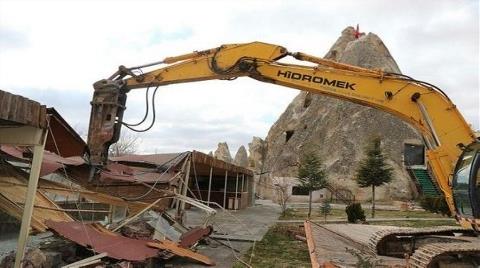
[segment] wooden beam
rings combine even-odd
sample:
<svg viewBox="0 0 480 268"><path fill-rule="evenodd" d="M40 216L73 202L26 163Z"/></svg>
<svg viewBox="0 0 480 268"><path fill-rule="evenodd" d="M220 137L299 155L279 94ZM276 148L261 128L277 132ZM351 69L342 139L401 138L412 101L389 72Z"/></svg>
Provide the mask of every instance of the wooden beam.
<svg viewBox="0 0 480 268"><path fill-rule="evenodd" d="M237 201L237 204L239 203L238 198L238 189L239 175L237 171L236 177L236 181L235 194L235 198L233 203L233 207L234 209L238 209L238 205L237 206L236 208L235 204Z"/></svg>
<svg viewBox="0 0 480 268"><path fill-rule="evenodd" d="M93 264L99 262L101 258L105 257L109 254L105 253L101 253L96 255L95 255L78 261L64 266L61 268L72 268L81 267Z"/></svg>
<svg viewBox="0 0 480 268"><path fill-rule="evenodd" d="M147 242L148 246L160 249L166 250L174 254L179 256L184 257L198 261L202 263L210 266L214 266L215 262L211 260L208 256L202 255L191 250L186 248L183 248L179 246L175 243L171 241L167 240L162 240L164 241L160 241L157 243L151 242Z"/></svg>
<svg viewBox="0 0 480 268"><path fill-rule="evenodd" d="M0 133L0 144L6 144L30 146L35 145L42 145L44 137L43 135L47 132L43 129L27 126L22 126L20 127L2 127Z"/></svg>
<svg viewBox="0 0 480 268"><path fill-rule="evenodd" d="M226 200L227 186L228 170L225 170L225 178L224 191L223 206L226 210L227 207L226 206Z"/></svg>
<svg viewBox="0 0 480 268"><path fill-rule="evenodd" d="M25 248L29 234L34 205L37 189L41 166L43 158L44 149L46 141L47 133L46 129L43 132L43 141L39 144L34 145L33 157L30 172L26 197L19 235L14 267L19 268L23 266L22 263L25 251Z"/></svg>
<svg viewBox="0 0 480 268"><path fill-rule="evenodd" d="M207 199L207 204L209 207L210 203L211 187L212 180L213 170L213 166L210 167L209 180L208 188Z"/></svg>
<svg viewBox="0 0 480 268"><path fill-rule="evenodd" d="M312 230L310 221L306 220L304 223L305 233L307 241L307 242L312 268L318 268L320 267L316 254L315 242L314 242Z"/></svg>
<svg viewBox="0 0 480 268"><path fill-rule="evenodd" d="M190 176L191 160L191 154L188 158L186 168L186 172L183 185L182 191L181 195L186 196L187 196L188 187L189 183ZM179 219L178 219L180 223L183 223L183 216L185 209L185 203L182 199L180 202L180 207L178 213Z"/></svg>

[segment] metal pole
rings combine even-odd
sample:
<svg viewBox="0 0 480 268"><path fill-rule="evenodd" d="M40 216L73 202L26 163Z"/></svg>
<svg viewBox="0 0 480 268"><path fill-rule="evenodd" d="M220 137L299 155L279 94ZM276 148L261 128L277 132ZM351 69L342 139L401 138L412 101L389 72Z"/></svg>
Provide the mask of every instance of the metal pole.
<svg viewBox="0 0 480 268"><path fill-rule="evenodd" d="M253 177L252 182L252 187L251 185L252 191L251 190L252 194L252 198L251 201L253 206L255 203L256 186L254 179Z"/></svg>
<svg viewBox="0 0 480 268"><path fill-rule="evenodd" d="M241 201L243 200L244 188L244 180L245 174L242 173L241 189L240 199L239 206L241 208L242 208L241 203L242 203Z"/></svg>
<svg viewBox="0 0 480 268"><path fill-rule="evenodd" d="M208 190L207 197L207 204L210 205L210 201L211 189L212 178L213 172L213 166L210 167L209 180Z"/></svg>
<svg viewBox="0 0 480 268"><path fill-rule="evenodd" d="M226 208L226 200L227 186L228 170L226 170L225 173L225 177L224 192L223 207Z"/></svg>
<svg viewBox="0 0 480 268"><path fill-rule="evenodd" d="M233 205L234 209L238 209L239 208L235 206L235 202L238 202L238 183L239 175L237 171L236 180L235 194L235 198L234 203Z"/></svg>
<svg viewBox="0 0 480 268"><path fill-rule="evenodd" d="M243 193L245 188L244 189L244 184L245 174L242 174L241 189L241 193Z"/></svg>
<svg viewBox="0 0 480 268"><path fill-rule="evenodd" d="M42 140L42 144L34 146L33 157L31 166L25 203L24 208L19 235L14 267L16 268L20 268L22 263L25 251L25 248L29 234L31 220L33 212L34 205L37 189L39 177L43 156L46 139L47 135L47 131L44 131L44 136Z"/></svg>

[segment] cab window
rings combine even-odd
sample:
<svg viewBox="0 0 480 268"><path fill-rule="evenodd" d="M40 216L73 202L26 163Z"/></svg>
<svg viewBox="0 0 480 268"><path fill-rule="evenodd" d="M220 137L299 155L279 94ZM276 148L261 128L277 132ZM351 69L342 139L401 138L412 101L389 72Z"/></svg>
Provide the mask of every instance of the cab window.
<svg viewBox="0 0 480 268"><path fill-rule="evenodd" d="M472 164L475 157L475 151L473 150L464 154L460 164L455 174L453 185L453 190L455 205L459 213L463 215L473 217L473 206L471 202L471 196L470 185L471 181L470 179Z"/></svg>

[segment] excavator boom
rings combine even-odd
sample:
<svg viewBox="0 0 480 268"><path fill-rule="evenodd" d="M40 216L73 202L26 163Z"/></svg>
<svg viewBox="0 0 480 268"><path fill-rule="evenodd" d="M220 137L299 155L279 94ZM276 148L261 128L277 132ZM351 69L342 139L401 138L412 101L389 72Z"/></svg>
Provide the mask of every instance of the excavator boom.
<svg viewBox="0 0 480 268"><path fill-rule="evenodd" d="M164 86L170 84L218 79L227 80L239 77L249 77L260 81L333 97L372 107L396 115L413 126L423 135L427 148L427 157L434 176L444 195L451 210L463 226L480 229L480 211L479 192L475 185L479 183L472 172L469 177L468 195L471 213L462 213L459 209L459 203L464 203L466 198L455 200L451 184L456 182L455 167L465 148L474 148L477 141L473 132L453 103L441 90L429 84L400 74L388 73L378 70L372 70L326 60L303 53L291 53L281 46L258 42L226 45L211 49L168 58L160 62L132 68L120 67L118 71L108 79L98 81L94 85L95 90L93 99L88 141L91 165L102 165L106 162L109 146L118 140L128 92L133 89ZM282 63L278 60L288 56L303 61L317 64L313 66ZM164 64L160 68L138 75L136 69L149 67Z"/></svg>

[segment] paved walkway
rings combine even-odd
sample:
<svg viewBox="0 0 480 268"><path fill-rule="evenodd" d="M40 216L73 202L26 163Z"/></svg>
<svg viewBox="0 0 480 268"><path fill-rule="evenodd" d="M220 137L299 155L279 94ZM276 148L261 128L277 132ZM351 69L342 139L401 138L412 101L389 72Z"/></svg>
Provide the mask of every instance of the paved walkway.
<svg viewBox="0 0 480 268"><path fill-rule="evenodd" d="M216 262L216 267L231 267L236 260L235 255L241 257L253 245L253 241L260 241L271 226L275 224L280 214L280 210L279 206L271 205L259 205L236 211L225 211L217 210L217 213L212 223L214 230L214 234L210 236L225 244L230 245L240 252L235 252L231 249L213 240L209 245L204 245L197 247L199 253L206 255ZM199 209L193 208L187 210L186 221L186 226L197 226L203 223L204 215ZM167 263L175 267L190 268L205 267L204 265L196 264L190 261L179 258L175 258Z"/></svg>
<svg viewBox="0 0 480 268"><path fill-rule="evenodd" d="M452 218L404 218L398 217L400 218L367 218L367 222L374 222L405 221L451 221L453 224L456 220ZM327 219L327 221L321 220L311 220L311 222L320 223L345 223L348 221L344 219L330 219L332 220ZM301 219L297 220L278 220L275 222L280 223L303 223L305 219Z"/></svg>

